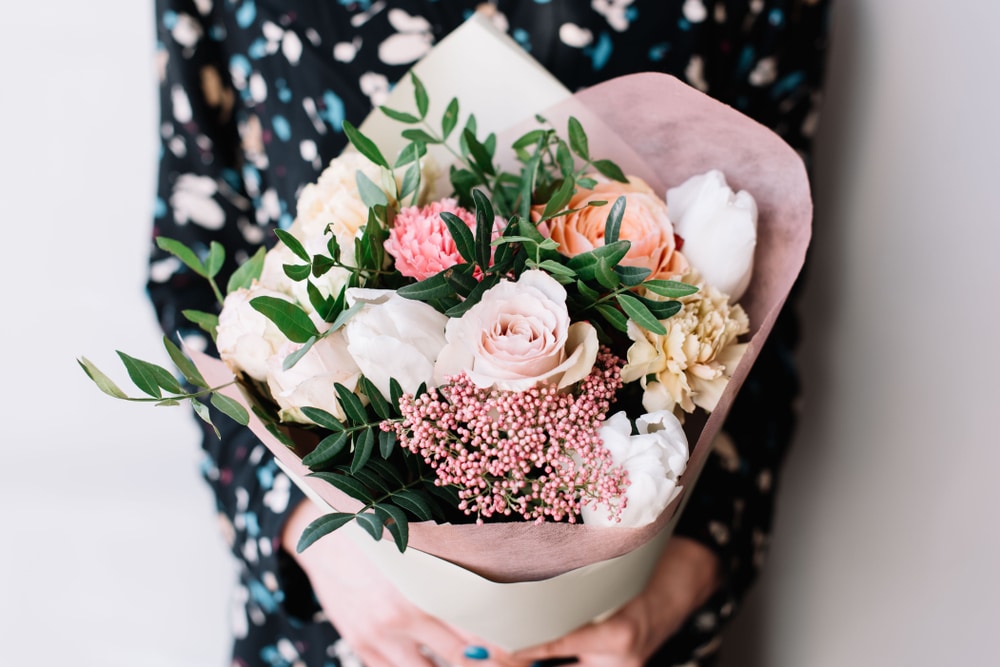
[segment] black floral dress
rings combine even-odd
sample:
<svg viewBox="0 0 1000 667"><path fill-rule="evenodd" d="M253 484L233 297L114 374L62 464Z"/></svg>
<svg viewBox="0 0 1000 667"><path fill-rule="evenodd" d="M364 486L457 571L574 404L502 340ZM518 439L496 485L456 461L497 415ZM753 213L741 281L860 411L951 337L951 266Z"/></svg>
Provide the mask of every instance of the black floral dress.
<svg viewBox="0 0 1000 667"><path fill-rule="evenodd" d="M273 227L292 224L297 195L346 144L340 125L346 119L358 124L418 58L483 3L471 0L155 0L158 35L157 63L161 89L161 152L154 232L204 250L212 239L223 243L234 261L247 257L257 246L274 242ZM775 129L808 160L823 70L829 0L498 0L493 20L572 90L636 70L669 72ZM723 587L650 662L656 665L710 664L719 647L719 633L761 568L768 542L777 474L792 433L797 384L793 356L796 334L795 315L786 308L731 414L677 530L707 545L719 555L725 571ZM319 610L304 575L278 542L285 517L303 497L251 434L221 417L222 440L206 432L203 474L215 493L226 539L242 567L233 608L233 665L273 667L359 665ZM215 301L205 282L153 246L147 287L164 331L191 339L201 335L181 314L184 309L213 310Z"/></svg>

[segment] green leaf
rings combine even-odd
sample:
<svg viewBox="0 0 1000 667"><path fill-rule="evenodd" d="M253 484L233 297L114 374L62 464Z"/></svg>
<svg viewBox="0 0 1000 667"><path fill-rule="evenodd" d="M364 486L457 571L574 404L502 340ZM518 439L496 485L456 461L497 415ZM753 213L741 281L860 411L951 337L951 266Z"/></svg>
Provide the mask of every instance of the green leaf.
<svg viewBox="0 0 1000 667"><path fill-rule="evenodd" d="M424 130L417 128L413 128L402 131L401 136L409 141L429 145L442 143L442 141Z"/></svg>
<svg viewBox="0 0 1000 667"><path fill-rule="evenodd" d="M616 181L626 183L629 181L618 165L609 160L598 160L593 162L592 161L593 166L603 175Z"/></svg>
<svg viewBox="0 0 1000 667"><path fill-rule="evenodd" d="M239 402L219 392L212 392L211 399L211 404L221 412L229 417L242 426L247 426L249 422L249 413Z"/></svg>
<svg viewBox="0 0 1000 667"><path fill-rule="evenodd" d="M188 309L182 311L182 314L190 321L197 325L204 331L210 334L214 340L218 324L218 316L212 313Z"/></svg>
<svg viewBox="0 0 1000 667"><path fill-rule="evenodd" d="M351 144L363 155L376 164L386 168L390 168L388 163L374 142L363 134L354 126L350 122L345 120L343 124L344 131Z"/></svg>
<svg viewBox="0 0 1000 667"><path fill-rule="evenodd" d="M82 357L77 360L83 370L98 387L101 391L113 397L121 399L127 399L128 397L111 379L102 372L91 362L84 357Z"/></svg>
<svg viewBox="0 0 1000 667"><path fill-rule="evenodd" d="M515 150L537 145L541 141L549 134L550 130L537 129L529 131L520 137L512 144L512 148Z"/></svg>
<svg viewBox="0 0 1000 667"><path fill-rule="evenodd" d="M413 163L406 171L403 178L399 195L399 199L402 200L419 189L421 178L421 171L418 163Z"/></svg>
<svg viewBox="0 0 1000 667"><path fill-rule="evenodd" d="M598 257L596 265L594 275L599 284L609 290L614 290L620 285L620 279L614 270L614 266L609 260L604 257Z"/></svg>
<svg viewBox="0 0 1000 667"><path fill-rule="evenodd" d="M291 279L297 282L301 282L307 280L312 270L311 265L304 265L282 264L283 273Z"/></svg>
<svg viewBox="0 0 1000 667"><path fill-rule="evenodd" d="M556 160L559 166L562 177L566 179L573 177L575 170L575 166L571 151L564 141L559 140L557 144L556 155Z"/></svg>
<svg viewBox="0 0 1000 667"><path fill-rule="evenodd" d="M330 430L337 431L342 431L346 428L342 422L331 414L321 409L309 406L302 407L303 414L314 423Z"/></svg>
<svg viewBox="0 0 1000 667"><path fill-rule="evenodd" d="M697 293L699 289L698 287L677 281L663 280L651 280L642 284L644 288L653 293L668 298L679 298Z"/></svg>
<svg viewBox="0 0 1000 667"><path fill-rule="evenodd" d="M381 539L383 531L383 521L373 512L368 512L364 513L360 513L355 516L355 520L373 539L377 541Z"/></svg>
<svg viewBox="0 0 1000 667"><path fill-rule="evenodd" d="M642 302L657 319L662 321L671 317L681 310L683 306L680 301L655 301L639 297L639 302Z"/></svg>
<svg viewBox="0 0 1000 667"><path fill-rule="evenodd" d="M428 112L429 104L429 100L427 91L424 85L417 75L411 71L411 78L414 88L414 98L421 121L425 118Z"/></svg>
<svg viewBox="0 0 1000 667"><path fill-rule="evenodd" d="M606 220L605 231L605 244L613 243L619 240L620 229L626 206L626 199L624 195L620 195L615 201L610 210Z"/></svg>
<svg viewBox="0 0 1000 667"><path fill-rule="evenodd" d="M489 274L480 281L468 294L464 300L449 308L445 313L449 318L455 318L460 317L471 308L479 303L485 293L499 282L500 276L496 274Z"/></svg>
<svg viewBox="0 0 1000 667"><path fill-rule="evenodd" d="M339 329L354 315L364 308L365 302L361 301L357 301L354 305L342 311L332 323L328 332L333 332Z"/></svg>
<svg viewBox="0 0 1000 667"><path fill-rule="evenodd" d="M367 414L359 397L345 386L339 383L335 383L334 387L338 397L338 401L346 416L349 423L356 425L364 424L368 422Z"/></svg>
<svg viewBox="0 0 1000 667"><path fill-rule="evenodd" d="M396 293L403 297L414 300L423 301L427 301L452 295L454 290L449 284L445 274L452 269L447 269L419 282L400 287Z"/></svg>
<svg viewBox="0 0 1000 667"><path fill-rule="evenodd" d="M302 357L306 355L318 339L317 337L310 337L299 349L285 357L282 361L282 369L286 371L292 368Z"/></svg>
<svg viewBox="0 0 1000 667"><path fill-rule="evenodd" d="M423 496L418 492L411 489L404 489L392 494L392 501L396 504L420 519L425 521L433 518L433 512L431 507Z"/></svg>
<svg viewBox="0 0 1000 667"><path fill-rule="evenodd" d="M645 305L632 295L624 293L616 295L616 300L628 317L642 327L653 333L661 335L666 334L666 329L649 310Z"/></svg>
<svg viewBox="0 0 1000 667"><path fill-rule="evenodd" d="M443 139L447 139L457 125L459 114L459 103L457 98L452 98L447 107L441 121Z"/></svg>
<svg viewBox="0 0 1000 667"><path fill-rule="evenodd" d="M623 284L629 287L634 287L640 285L651 273L650 269L642 267L621 265L614 266L614 270Z"/></svg>
<svg viewBox="0 0 1000 667"><path fill-rule="evenodd" d="M346 494L366 504L371 503L373 499L369 490L360 482L355 478L343 472L313 472L308 476L315 477L332 485Z"/></svg>
<svg viewBox="0 0 1000 667"><path fill-rule="evenodd" d="M177 257L180 261L197 274L208 279L208 273L206 267L196 253L179 241L165 237L160 236L156 238L156 243L159 248Z"/></svg>
<svg viewBox="0 0 1000 667"><path fill-rule="evenodd" d="M203 422L212 427L216 437L221 439L221 435L218 429L211 420L211 415L208 407L204 403L192 398L191 403L196 414Z"/></svg>
<svg viewBox="0 0 1000 667"><path fill-rule="evenodd" d="M496 215L492 204L483 192L475 189L473 196L475 202L476 224L475 247L475 261L484 270L489 267L492 256L490 244Z"/></svg>
<svg viewBox="0 0 1000 667"><path fill-rule="evenodd" d="M296 256L307 263L311 261L311 257L297 238L289 232L279 228L274 231L281 243L288 247Z"/></svg>
<svg viewBox="0 0 1000 667"><path fill-rule="evenodd" d="M162 395L161 388L175 394L184 393L176 379L169 371L155 364L138 359L119 351L116 352L125 366L132 381L140 390L152 397L159 399Z"/></svg>
<svg viewBox="0 0 1000 667"><path fill-rule="evenodd" d="M453 213L449 212L440 212L440 217L445 223L460 255L466 262L471 263L476 261L476 241L472 231L463 220Z"/></svg>
<svg viewBox="0 0 1000 667"><path fill-rule="evenodd" d="M379 451L383 459L388 459L391 455L397 441L397 437L394 431L380 431L379 436Z"/></svg>
<svg viewBox="0 0 1000 667"><path fill-rule="evenodd" d="M369 427L361 431L354 444L354 454L350 469L352 474L356 473L365 466L373 453L376 439L373 429Z"/></svg>
<svg viewBox="0 0 1000 667"><path fill-rule="evenodd" d="M391 520L385 523L385 524L393 538L397 547L400 552L404 552L408 542L408 526L409 520L404 510L397 506L389 503L379 503L375 507L389 515Z"/></svg>
<svg viewBox="0 0 1000 667"><path fill-rule="evenodd" d="M329 435L322 439L312 451L302 459L302 464L314 470L321 468L332 462L343 450L349 442L349 438L346 432L341 431Z"/></svg>
<svg viewBox="0 0 1000 667"><path fill-rule="evenodd" d="M207 388L209 385L195 366L183 353L177 345L168 336L163 336L163 344L168 354L175 365L184 376L189 383L198 387Z"/></svg>
<svg viewBox="0 0 1000 667"><path fill-rule="evenodd" d="M395 167L398 168L417 161L426 154L426 144L419 142L411 142L406 145L400 153L396 160Z"/></svg>
<svg viewBox="0 0 1000 667"><path fill-rule="evenodd" d="M379 106L380 111L390 118L399 122L407 124L415 124L420 122L422 119L412 114L392 109L383 105L384 106Z"/></svg>
<svg viewBox="0 0 1000 667"><path fill-rule="evenodd" d="M544 260L537 265L538 268L554 275L560 275L572 278L576 278L576 272L572 269L557 261L553 260Z"/></svg>
<svg viewBox="0 0 1000 667"><path fill-rule="evenodd" d="M580 294L586 299L591 302L595 302L600 298L601 294L591 288L581 281L577 281L576 286Z"/></svg>
<svg viewBox="0 0 1000 667"><path fill-rule="evenodd" d="M376 470L365 467L351 473L359 481L367 486L376 495L390 495L390 485L380 476Z"/></svg>
<svg viewBox="0 0 1000 667"><path fill-rule="evenodd" d="M354 518L354 514L335 512L323 516L310 523L302 533L296 546L297 553L301 553L319 539L331 533L349 522Z"/></svg>
<svg viewBox="0 0 1000 667"><path fill-rule="evenodd" d="M576 118L571 116L568 120L568 136L571 149L582 159L588 161L590 160L588 141L587 136L582 125Z"/></svg>
<svg viewBox="0 0 1000 667"><path fill-rule="evenodd" d="M484 174L491 176L495 175L495 169L492 161L492 157L485 146L479 142L474 133L468 129L465 129L462 136L474 163Z"/></svg>
<svg viewBox="0 0 1000 667"><path fill-rule="evenodd" d="M205 266L208 276L213 278L220 272L225 260L225 248L219 243L213 240L210 244L209 254Z"/></svg>
<svg viewBox="0 0 1000 667"><path fill-rule="evenodd" d="M371 470L380 475L382 479L392 486L399 487L404 487L406 482L400 472L395 466L377 458L371 458L365 468Z"/></svg>
<svg viewBox="0 0 1000 667"><path fill-rule="evenodd" d="M229 278L227 285L227 293L231 293L241 289L249 288L254 280L259 278L262 272L264 260L266 253L266 248L261 245L252 257L238 267Z"/></svg>
<svg viewBox="0 0 1000 667"><path fill-rule="evenodd" d="M356 182L358 190L362 200L367 207L384 206L388 205L388 199L385 193L380 186L376 184L359 169L356 173Z"/></svg>
<svg viewBox="0 0 1000 667"><path fill-rule="evenodd" d="M289 340L298 343L305 343L312 337L319 337L319 332L307 313L298 305L278 297L261 296L251 299L250 306L270 319Z"/></svg>
<svg viewBox="0 0 1000 667"><path fill-rule="evenodd" d="M575 190L575 181L571 178L566 178L553 195L547 202L542 214L542 219L548 219L558 212L565 208L572 198Z"/></svg>
<svg viewBox="0 0 1000 667"><path fill-rule="evenodd" d="M616 329L624 333L627 332L627 317L619 310L613 306L607 303L600 303L595 308L599 314Z"/></svg>
<svg viewBox="0 0 1000 667"><path fill-rule="evenodd" d="M372 408L378 417L384 420L392 418L391 409L388 403L378 389L370 379L363 375L359 379L360 388L366 397L367 397Z"/></svg>
<svg viewBox="0 0 1000 667"><path fill-rule="evenodd" d="M399 402L404 393L398 381L394 378L390 377L390 401L396 411L399 411Z"/></svg>

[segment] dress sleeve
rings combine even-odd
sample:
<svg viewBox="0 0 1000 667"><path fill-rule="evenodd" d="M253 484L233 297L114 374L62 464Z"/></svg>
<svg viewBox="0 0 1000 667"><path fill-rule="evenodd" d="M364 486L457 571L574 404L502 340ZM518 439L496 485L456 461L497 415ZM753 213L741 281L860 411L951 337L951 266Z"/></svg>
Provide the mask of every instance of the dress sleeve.
<svg viewBox="0 0 1000 667"><path fill-rule="evenodd" d="M697 540L717 553L723 568L723 585L717 595L689 621L694 630L713 631L730 616L756 578L765 559L771 528L778 474L794 433L799 382L795 357L799 334L796 298L801 281L800 277L732 408L675 532ZM716 42L724 47L705 56L702 84L707 92L777 131L810 165L812 132L815 125L824 68L828 1L769 2L761 12L727 28Z"/></svg>
<svg viewBox="0 0 1000 667"><path fill-rule="evenodd" d="M223 47L214 30L212 17L201 14L198 8L206 5L188 0L157 0L155 5L157 22L161 143L153 239L160 236L180 240L198 253L206 253L212 240L222 244L229 255L219 283L224 290L227 274L263 241L266 227L257 226L241 175L242 148L234 113L234 96ZM221 438L206 426L202 440L206 456L202 471L214 494L225 538L243 569L242 575L253 600L264 609L283 603L289 587L279 583L279 573L287 572L291 559L280 549L280 533L288 514L304 496L276 466L264 447L251 433L217 412L212 419L220 428ZM217 313L218 305L207 281L186 269L181 263L152 244L147 289L164 332L171 336L183 335L187 343L200 338L209 349L212 341L187 321L182 312L190 309Z"/></svg>

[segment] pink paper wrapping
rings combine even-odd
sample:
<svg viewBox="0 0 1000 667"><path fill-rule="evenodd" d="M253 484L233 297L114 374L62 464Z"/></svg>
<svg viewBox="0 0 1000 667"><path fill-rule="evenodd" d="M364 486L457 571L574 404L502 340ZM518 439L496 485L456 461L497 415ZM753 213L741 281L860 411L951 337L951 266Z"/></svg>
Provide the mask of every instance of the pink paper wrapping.
<svg viewBox="0 0 1000 667"><path fill-rule="evenodd" d="M643 176L659 193L709 169L721 169L733 189L745 189L755 197L759 208L758 237L752 281L741 301L751 322L749 346L714 411L707 419L690 416L685 427L693 446L690 462L680 481L683 491L652 525L641 528L603 528L556 523L537 524L521 522L481 525L438 525L431 522L411 523L409 546L461 566L495 582L537 581L626 554L647 542L673 521L688 497L735 396L757 356L803 264L811 232L812 208L806 171L798 155L772 131L666 74L644 73L617 78L574 95L572 99L542 113L558 127L566 127L561 120L570 112L584 122L593 155L617 161L625 172ZM280 443L252 416L250 428L291 473L299 475L324 501L341 511L356 511L362 505L328 484L310 477L299 456ZM221 362L202 355L195 362L213 385L232 375ZM239 390L231 387L230 395L242 401Z"/></svg>

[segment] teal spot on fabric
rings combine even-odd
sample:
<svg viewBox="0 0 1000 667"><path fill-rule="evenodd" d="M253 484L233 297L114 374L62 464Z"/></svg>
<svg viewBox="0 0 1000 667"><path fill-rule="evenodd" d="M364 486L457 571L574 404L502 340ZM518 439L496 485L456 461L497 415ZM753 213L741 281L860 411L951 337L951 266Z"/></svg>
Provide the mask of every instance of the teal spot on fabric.
<svg viewBox="0 0 1000 667"><path fill-rule="evenodd" d="M795 71L777 81L771 88L770 92L771 98L778 98L791 92L801 85L805 78L805 73L802 71Z"/></svg>
<svg viewBox="0 0 1000 667"><path fill-rule="evenodd" d="M249 165L245 165L242 170L243 176L243 180L248 190L259 190L260 184L260 174L256 167Z"/></svg>
<svg viewBox="0 0 1000 667"><path fill-rule="evenodd" d="M689 31L691 27L691 24L686 18L682 17L678 21L678 28L682 31Z"/></svg>
<svg viewBox="0 0 1000 667"><path fill-rule="evenodd" d="M242 28L248 28L256 18L257 14L257 10L254 0L245 0L243 4L236 10L235 17L238 25Z"/></svg>
<svg viewBox="0 0 1000 667"><path fill-rule="evenodd" d="M167 206L162 198L157 197L154 202L154 209L153 213L155 218L159 218L164 217L167 213Z"/></svg>
<svg viewBox="0 0 1000 667"><path fill-rule="evenodd" d="M282 78L278 78L275 82L275 87L278 91L277 95L280 101L284 103L289 103L292 99L292 93L287 84L286 80Z"/></svg>
<svg viewBox="0 0 1000 667"><path fill-rule="evenodd" d="M247 50L249 56L253 59L257 60L267 55L267 49L268 45L266 39L262 38L258 38L251 43Z"/></svg>
<svg viewBox="0 0 1000 667"><path fill-rule="evenodd" d="M327 90L323 95L323 99L324 109L320 110L319 115L324 120L338 132L342 132L342 126L345 119L345 108L342 99L332 91Z"/></svg>
<svg viewBox="0 0 1000 667"><path fill-rule="evenodd" d="M267 613L273 613L284 599L284 595L281 590L273 592L267 589L263 584L255 580L248 582L248 588L251 599L255 602Z"/></svg>
<svg viewBox="0 0 1000 667"><path fill-rule="evenodd" d="M741 75L745 75L750 70L754 63L755 59L755 51L751 46L746 46L741 53L738 67L738 71Z"/></svg>
<svg viewBox="0 0 1000 667"><path fill-rule="evenodd" d="M513 39L525 50L530 52L531 50L530 36L528 32L521 28L516 28L512 33Z"/></svg>
<svg viewBox="0 0 1000 667"><path fill-rule="evenodd" d="M248 78L252 71L252 66L248 59L243 54L234 54L230 60L230 68L231 72L237 72L241 73L243 78Z"/></svg>
<svg viewBox="0 0 1000 667"><path fill-rule="evenodd" d="M278 220L278 225L281 229L286 230L290 228L294 222L294 218L287 212L283 212L280 216Z"/></svg>
<svg viewBox="0 0 1000 667"><path fill-rule="evenodd" d="M548 3L552 0L535 0L533 1L537 4L550 4Z"/></svg>
<svg viewBox="0 0 1000 667"><path fill-rule="evenodd" d="M289 121L283 116L277 115L272 118L272 125L275 135L282 141L288 141L291 136L291 127Z"/></svg>
<svg viewBox="0 0 1000 667"><path fill-rule="evenodd" d="M255 538L260 535L260 528L258 518L255 512L247 512L244 516L246 530L248 535Z"/></svg>
<svg viewBox="0 0 1000 667"><path fill-rule="evenodd" d="M172 10L166 10L163 14L162 22L165 28L169 30L173 30L177 23L178 18L177 13Z"/></svg>
<svg viewBox="0 0 1000 667"><path fill-rule="evenodd" d="M628 21L633 22L637 19L639 15L638 8L634 6L631 6L626 9L625 16Z"/></svg>
<svg viewBox="0 0 1000 667"><path fill-rule="evenodd" d="M775 8L770 11L768 18L771 25L777 27L781 26L784 22L784 15L783 11L779 8Z"/></svg>
<svg viewBox="0 0 1000 667"><path fill-rule="evenodd" d="M607 63L613 51L613 44L611 38L606 32L602 32L593 46L585 48L583 53L591 58L594 71L600 71Z"/></svg>
<svg viewBox="0 0 1000 667"><path fill-rule="evenodd" d="M256 472L258 480L262 488L269 489L273 487L274 479L274 472L272 466L265 465L257 468Z"/></svg>
<svg viewBox="0 0 1000 667"><path fill-rule="evenodd" d="M210 30L210 37L213 41L220 42L225 40L226 36L226 32L224 28L220 25L214 25Z"/></svg>
<svg viewBox="0 0 1000 667"><path fill-rule="evenodd" d="M654 62L659 62L663 60L670 49L670 45L664 42L651 46L648 53L648 58Z"/></svg>
<svg viewBox="0 0 1000 667"><path fill-rule="evenodd" d="M240 176L236 170L227 168L221 171L221 177L230 188L238 191L242 188L242 184L240 181Z"/></svg>

